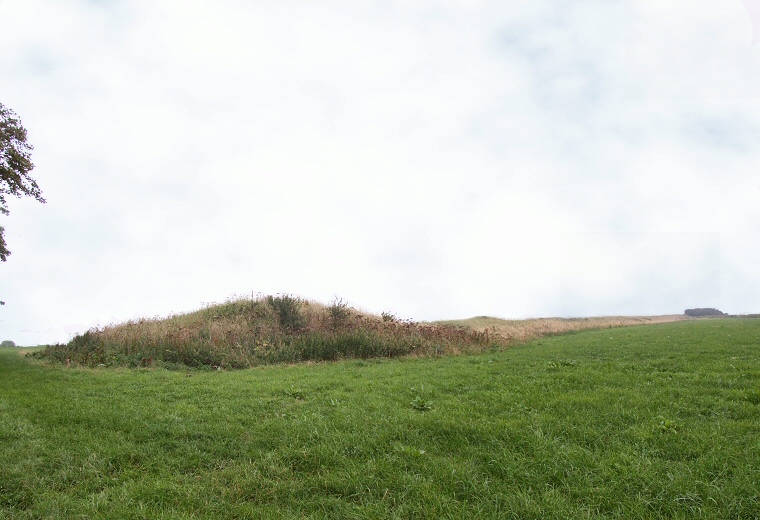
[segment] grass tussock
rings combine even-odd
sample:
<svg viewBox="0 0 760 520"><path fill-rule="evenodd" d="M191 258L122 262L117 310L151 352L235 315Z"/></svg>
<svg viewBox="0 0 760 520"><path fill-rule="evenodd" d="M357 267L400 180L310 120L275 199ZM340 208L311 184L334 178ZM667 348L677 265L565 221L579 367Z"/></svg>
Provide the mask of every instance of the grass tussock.
<svg viewBox="0 0 760 520"><path fill-rule="evenodd" d="M232 300L183 315L177 315L164 319L144 319L90 330L75 337L67 344L49 346L36 356L63 363L88 366L136 366L244 368L263 364L412 355L436 355L482 350L488 347L506 344L503 338L489 330L477 330L460 325L422 323L399 319L387 313L378 316L357 311L338 299L327 305L287 295Z"/></svg>

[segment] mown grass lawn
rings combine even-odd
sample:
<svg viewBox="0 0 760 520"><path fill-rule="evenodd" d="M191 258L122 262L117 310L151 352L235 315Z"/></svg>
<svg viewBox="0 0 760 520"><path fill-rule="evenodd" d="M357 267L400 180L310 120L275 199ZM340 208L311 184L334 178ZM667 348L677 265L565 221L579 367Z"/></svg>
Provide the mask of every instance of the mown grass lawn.
<svg viewBox="0 0 760 520"><path fill-rule="evenodd" d="M716 319L593 331L548 338L508 350L467 356L264 367L242 371L176 372L154 369L78 369L47 365L19 356L19 349L0 349L0 518L680 518L760 518L760 319Z"/></svg>

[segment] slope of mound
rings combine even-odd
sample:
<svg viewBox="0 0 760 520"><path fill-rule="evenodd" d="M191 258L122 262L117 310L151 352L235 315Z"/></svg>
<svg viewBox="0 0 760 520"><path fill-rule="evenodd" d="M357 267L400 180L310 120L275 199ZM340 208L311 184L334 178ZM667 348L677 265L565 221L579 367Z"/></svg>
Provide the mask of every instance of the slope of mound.
<svg viewBox="0 0 760 520"><path fill-rule="evenodd" d="M437 324L465 327L478 332L489 332L494 336L511 343L528 341L536 338L590 329L613 328L647 324L664 323L686 320L690 318L682 315L663 315L659 316L621 316L578 318L541 318L518 320L509 320L486 316L482 316L461 320L450 320L435 322Z"/></svg>

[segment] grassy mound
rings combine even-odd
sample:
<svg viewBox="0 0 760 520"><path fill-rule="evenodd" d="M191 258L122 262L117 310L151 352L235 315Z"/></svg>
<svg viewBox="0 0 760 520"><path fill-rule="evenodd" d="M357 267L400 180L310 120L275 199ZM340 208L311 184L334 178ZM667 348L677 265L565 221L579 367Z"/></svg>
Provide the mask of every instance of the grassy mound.
<svg viewBox="0 0 760 520"><path fill-rule="evenodd" d="M452 324L429 324L397 319L388 313L378 316L360 312L339 301L326 305L286 295L234 300L187 314L162 319L140 320L91 330L75 337L68 344L49 346L37 355L61 363L91 366L173 366L243 368L269 363L329 360L348 358L392 357L403 355L431 355L471 351L504 344L504 338L487 330L480 331Z"/></svg>

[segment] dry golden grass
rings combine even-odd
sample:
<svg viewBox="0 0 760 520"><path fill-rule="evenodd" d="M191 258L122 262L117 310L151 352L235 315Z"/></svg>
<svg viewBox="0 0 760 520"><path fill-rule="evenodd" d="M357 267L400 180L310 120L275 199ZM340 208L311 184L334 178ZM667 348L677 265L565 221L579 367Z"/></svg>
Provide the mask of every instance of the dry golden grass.
<svg viewBox="0 0 760 520"><path fill-rule="evenodd" d="M453 320L439 321L434 323L466 327L481 332L498 335L510 344L520 343L541 337L589 329L613 328L649 324L673 322L691 319L683 315L661 315L659 316L635 316L631 317L623 316L598 317L580 318L541 318L518 320L511 320L482 316L461 320Z"/></svg>

